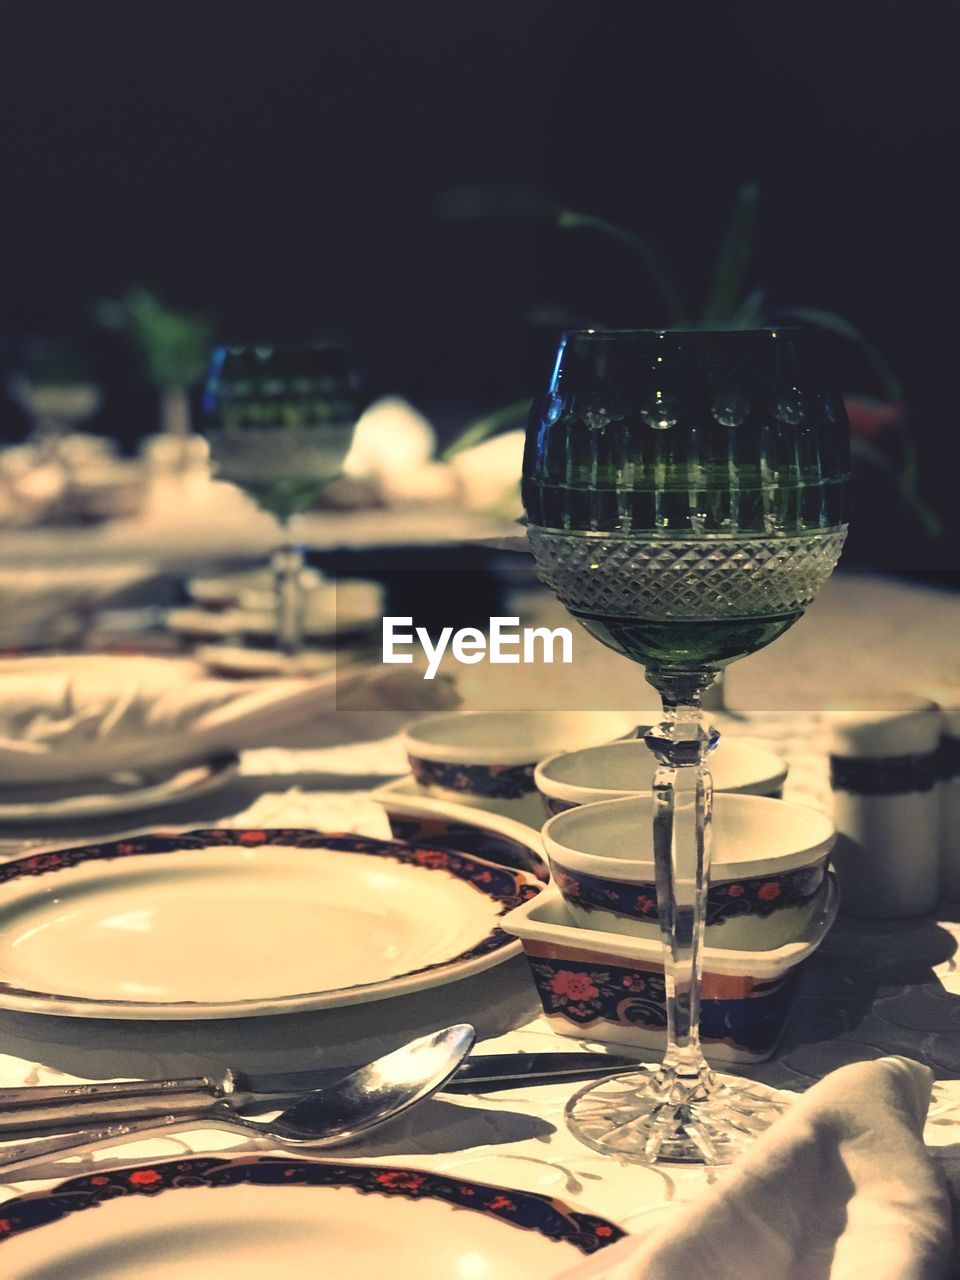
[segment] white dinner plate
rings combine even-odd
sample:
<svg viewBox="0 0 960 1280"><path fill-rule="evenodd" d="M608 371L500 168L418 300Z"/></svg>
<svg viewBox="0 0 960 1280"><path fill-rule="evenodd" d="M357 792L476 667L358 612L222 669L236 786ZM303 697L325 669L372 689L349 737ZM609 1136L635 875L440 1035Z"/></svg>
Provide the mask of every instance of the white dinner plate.
<svg viewBox="0 0 960 1280"><path fill-rule="evenodd" d="M65 820L115 815L137 812L190 800L223 787L236 776L239 760L235 755L225 755L200 764L189 765L172 773L118 773L102 779L88 779L68 784L0 789L0 825L26 826Z"/></svg>
<svg viewBox="0 0 960 1280"><path fill-rule="evenodd" d="M311 677L335 671L339 662L345 661L345 651L341 649L303 649L293 657L270 649L259 649L225 642L198 646L194 651L195 658L211 672L219 675L238 678L261 677Z"/></svg>
<svg viewBox="0 0 960 1280"><path fill-rule="evenodd" d="M201 668L191 658L133 654L77 653L22 655L9 658L0 658L0 675L40 675L54 677L70 676L116 684L138 682L152 688L178 685L187 679L203 674Z"/></svg>
<svg viewBox="0 0 960 1280"><path fill-rule="evenodd" d="M0 865L0 1008L73 1016L155 1020L215 1018L322 1009L356 1004L438 986L490 967L519 952L520 944L499 929L500 916L539 891L534 878L467 855L354 835L324 835L315 831L222 829L175 834L154 834L28 856Z"/></svg>
<svg viewBox="0 0 960 1280"><path fill-rule="evenodd" d="M198 604L205 607L219 608L235 604L243 592L251 590L269 591L274 587L275 577L268 564L216 575L192 577L185 584L188 595ZM316 589L323 582L322 575L317 571L308 567L301 571L301 582L306 590Z"/></svg>
<svg viewBox="0 0 960 1280"><path fill-rule="evenodd" d="M48 1190L5 1202L0 1227L0 1271L7 1280L171 1280L319 1280L369 1280L373 1276L417 1277L421 1280L481 1280L546 1280L623 1236L620 1227L546 1196L404 1168L258 1156L234 1158L193 1157L72 1178Z"/></svg>
<svg viewBox="0 0 960 1280"><path fill-rule="evenodd" d="M330 641L338 636L367 631L379 625L383 608L383 590L378 584L361 580L343 580L321 584L306 596L303 624L305 634L312 639ZM270 639L276 631L276 608L274 590L249 590L243 593L237 606L220 611L196 605L170 608L166 613L166 626L172 631L190 637L223 638L248 635Z"/></svg>

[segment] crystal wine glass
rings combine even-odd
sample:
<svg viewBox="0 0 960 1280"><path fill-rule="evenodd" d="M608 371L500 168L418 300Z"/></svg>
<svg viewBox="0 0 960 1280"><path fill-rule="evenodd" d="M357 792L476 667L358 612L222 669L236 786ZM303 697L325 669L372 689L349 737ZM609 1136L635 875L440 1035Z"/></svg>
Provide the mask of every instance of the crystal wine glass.
<svg viewBox="0 0 960 1280"><path fill-rule="evenodd" d="M567 1119L576 1135L593 1148L637 1162L674 1161L722 1163L777 1114L776 1093L757 1084L713 1072L702 1055L698 1024L706 893L709 878L712 783L704 761L719 737L701 715L701 697L723 666L772 642L800 617L836 564L845 538L849 487L849 443L843 402L831 379L818 334L765 328L757 331L576 331L563 336L546 392L531 413L523 471L523 495L530 543L543 580L594 637L646 668L646 678L661 695L664 719L645 736L658 761L653 788L653 844L666 985L667 1049L661 1066L582 1089L568 1104Z"/></svg>
<svg viewBox="0 0 960 1280"><path fill-rule="evenodd" d="M308 510L332 481L338 477L351 444L357 417L355 378L347 350L337 346L295 347L252 346L218 348L212 359L203 399L205 432L218 476L237 485L279 521L284 538L271 557L276 592L278 649L290 658L302 651L304 635L303 549L290 536L292 518Z"/></svg>
<svg viewBox="0 0 960 1280"><path fill-rule="evenodd" d="M59 337L33 337L26 341L20 355L17 371L7 382L7 391L32 420L31 441L40 457L57 456L62 440L100 408L101 392L93 379L86 360L76 344Z"/></svg>

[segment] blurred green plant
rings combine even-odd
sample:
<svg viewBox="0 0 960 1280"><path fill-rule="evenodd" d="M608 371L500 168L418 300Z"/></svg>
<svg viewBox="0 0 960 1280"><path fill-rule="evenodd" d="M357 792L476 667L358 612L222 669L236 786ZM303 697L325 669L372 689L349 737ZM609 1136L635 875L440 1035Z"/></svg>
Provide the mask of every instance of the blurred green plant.
<svg viewBox="0 0 960 1280"><path fill-rule="evenodd" d="M182 312L168 307L146 288L131 288L121 299L99 301L93 312L101 325L124 335L130 340L142 359L146 376L154 386L163 389L191 387L202 379L206 371L216 327L209 317Z"/></svg>
<svg viewBox="0 0 960 1280"><path fill-rule="evenodd" d="M918 484L919 462L916 446L907 428L900 382L890 365L852 322L830 311L809 306L781 306L773 304L766 289L750 285L759 203L759 186L748 182L739 187L705 298L696 312L687 306L668 266L650 243L636 233L594 215L567 208L533 189L466 186L447 191L440 204L441 215L449 219L525 218L548 223L563 231L593 232L625 247L637 260L653 286L668 327L745 329L772 324L796 324L829 332L858 348L885 403L898 411L878 416L851 414L853 454L879 469L895 487L901 499L931 538L941 535L941 521L920 494ZM470 424L444 453L449 458L508 427L518 426L527 418L529 399L499 408ZM533 323L577 327L609 327L563 308L544 308L532 314ZM873 438L879 421L879 430L897 434L899 456L892 460ZM858 433L858 422L869 419L870 430Z"/></svg>

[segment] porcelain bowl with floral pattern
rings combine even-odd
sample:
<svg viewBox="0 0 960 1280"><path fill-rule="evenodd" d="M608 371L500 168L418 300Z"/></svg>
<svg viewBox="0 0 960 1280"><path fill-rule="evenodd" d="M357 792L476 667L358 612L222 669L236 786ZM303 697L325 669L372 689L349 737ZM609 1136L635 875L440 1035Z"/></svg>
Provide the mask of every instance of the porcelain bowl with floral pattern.
<svg viewBox="0 0 960 1280"><path fill-rule="evenodd" d="M835 834L833 824L824 814L804 806L764 797L722 794L714 797L710 878L707 899L706 945L738 950L768 951L794 941L815 915ZM660 938L652 847L653 798L640 796L585 805L558 815L545 824L542 834L554 881L569 907L571 922L585 929L652 940Z"/></svg>
<svg viewBox="0 0 960 1280"><path fill-rule="evenodd" d="M657 939L626 937L573 924L571 908L558 889L552 886L528 903L514 909L501 920L504 930L520 938L549 1025L559 1034L609 1043L660 1056L666 1046L666 1012L661 942ZM794 940L770 951L733 950L709 946L704 949L700 1021L701 1042L708 1060L719 1063L761 1062L773 1055L791 1013L803 965L824 939L836 916L839 896L834 874L829 871L815 898L814 911Z"/></svg>
<svg viewBox="0 0 960 1280"><path fill-rule="evenodd" d="M637 713L606 712L501 711L446 714L428 717L409 726L403 738L412 773L425 794L509 816L539 829L543 822L542 806L534 779L535 764L561 750L577 749L635 735L640 717Z"/></svg>
<svg viewBox="0 0 960 1280"><path fill-rule="evenodd" d="M542 760L534 770L534 781L550 816L580 805L650 793L657 764L654 756L642 740L634 739L563 752ZM719 744L708 760L715 792L721 792L780 797L787 774L787 765L777 756L746 739L722 737Z"/></svg>

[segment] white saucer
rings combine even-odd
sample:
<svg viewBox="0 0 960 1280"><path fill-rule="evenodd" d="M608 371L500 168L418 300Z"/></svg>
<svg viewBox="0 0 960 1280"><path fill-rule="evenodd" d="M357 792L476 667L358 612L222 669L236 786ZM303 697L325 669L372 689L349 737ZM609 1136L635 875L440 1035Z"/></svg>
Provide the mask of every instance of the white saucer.
<svg viewBox="0 0 960 1280"><path fill-rule="evenodd" d="M305 649L292 657L271 649L256 649L237 644L222 643L197 646L193 656L212 673L235 678L285 676L315 676L334 672L345 657L343 651L335 649Z"/></svg>
<svg viewBox="0 0 960 1280"><path fill-rule="evenodd" d="M116 774L109 778L80 780L61 786L52 784L34 788L18 786L0 790L0 825L28 826L64 820L125 814L174 804L207 794L223 787L236 776L239 762L237 756L229 755L178 769L175 773L162 775L136 773Z"/></svg>
<svg viewBox="0 0 960 1280"><path fill-rule="evenodd" d="M384 591L378 584L359 579L343 579L322 583L306 596L304 623L305 636L314 641L333 641L336 637L370 632L379 626L383 610ZM276 607L273 587L266 589L249 589L241 593L239 602L223 610L201 607L200 603L168 609L165 624L169 630L188 638L231 640L243 636L271 638L276 630Z"/></svg>
<svg viewBox="0 0 960 1280"><path fill-rule="evenodd" d="M274 585L274 575L268 564L218 575L196 577L186 580L186 589L192 600L200 606L218 608L235 605L243 592L252 590L270 592ZM305 589L314 591L323 581L322 574L310 568L304 568L300 579Z"/></svg>

